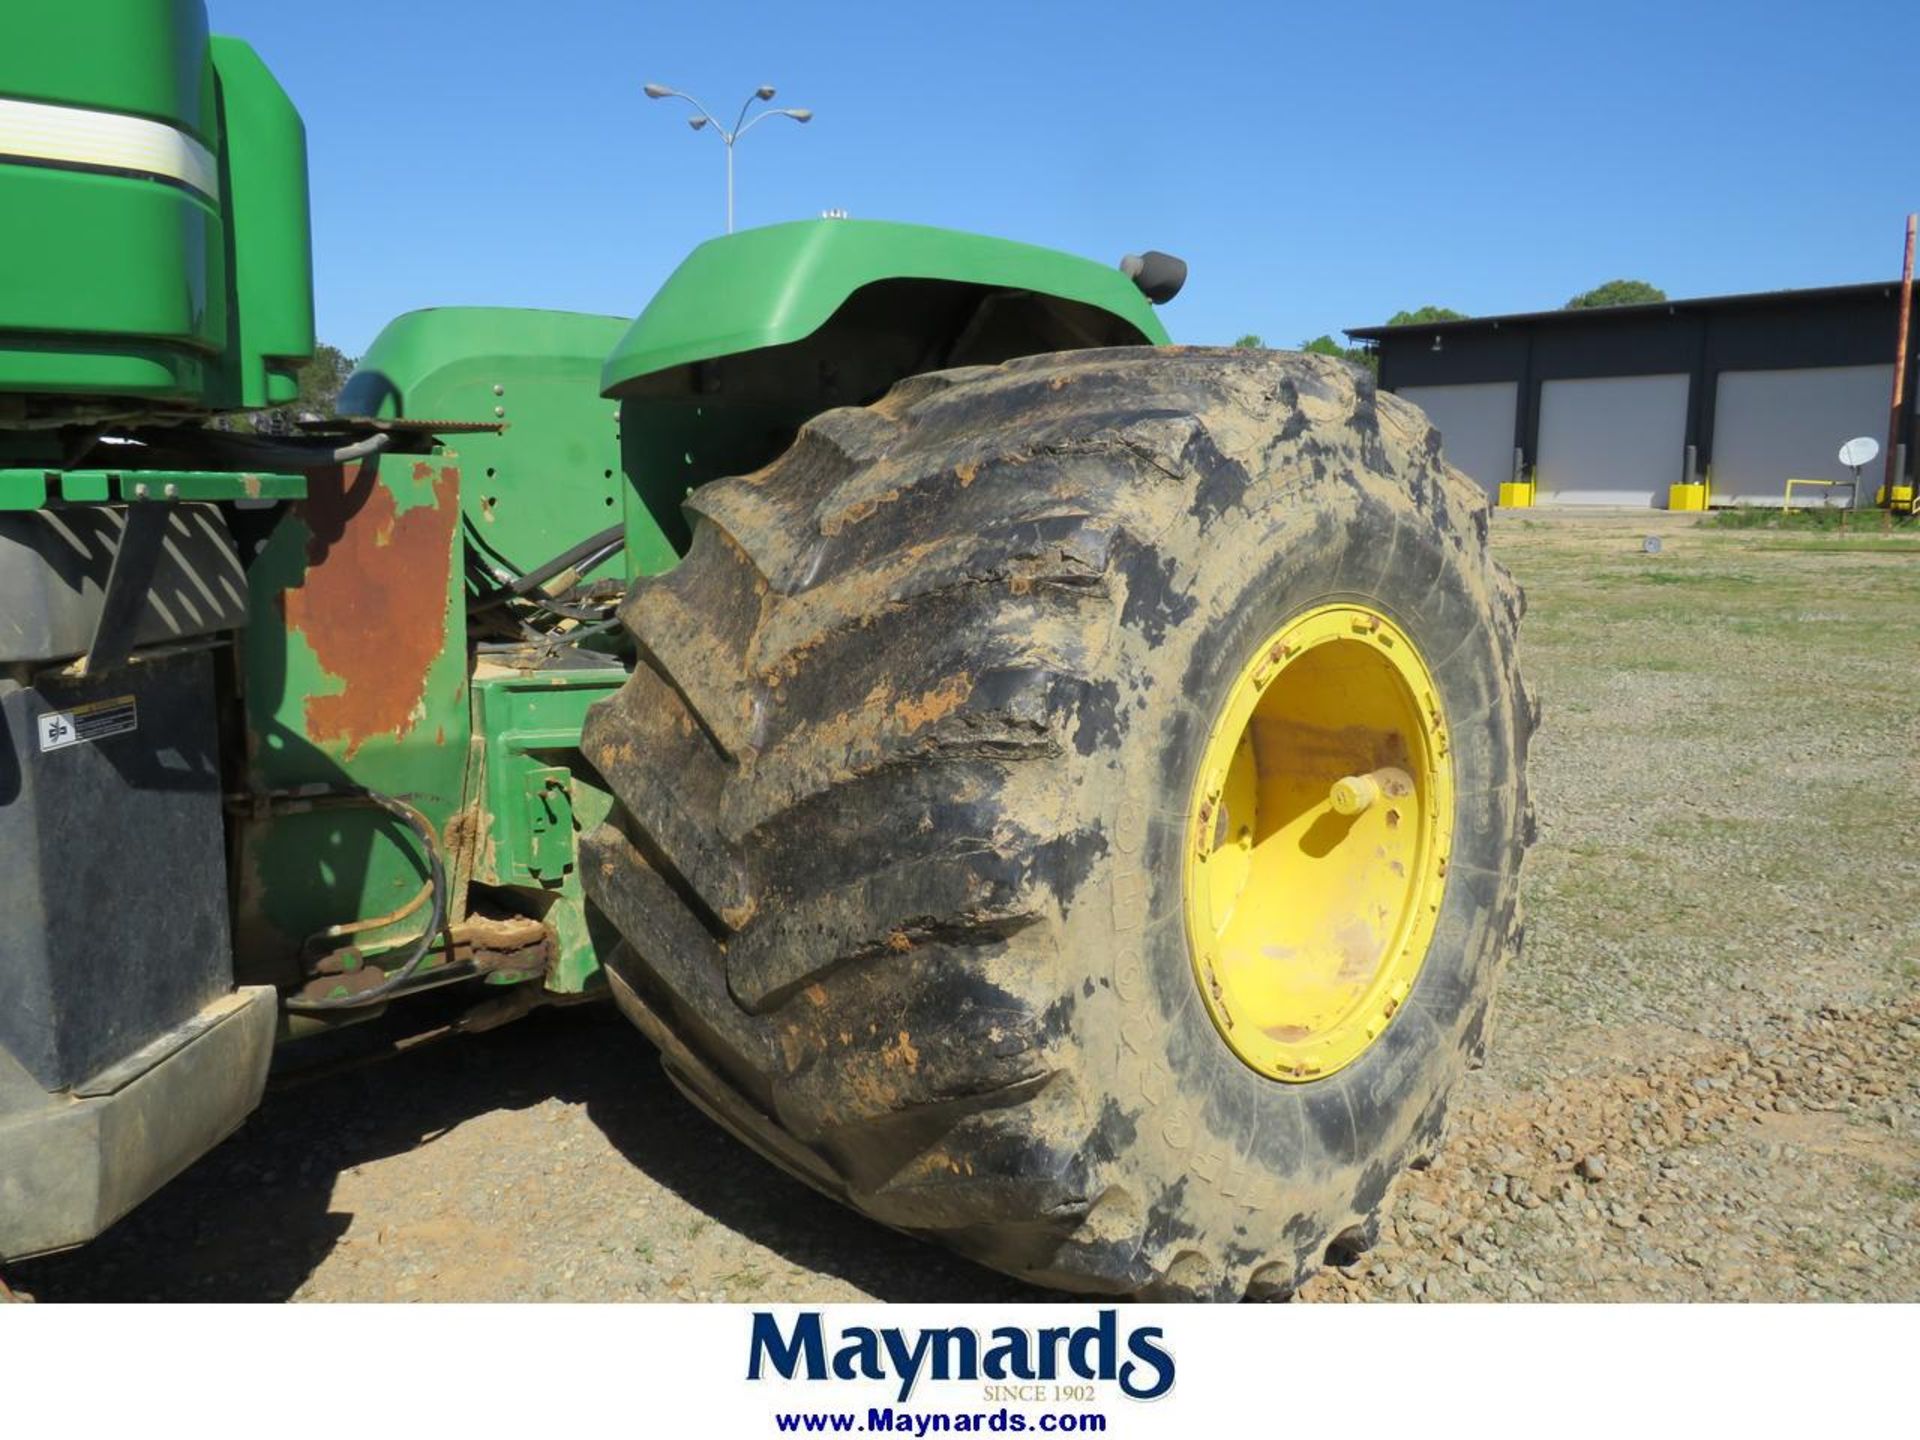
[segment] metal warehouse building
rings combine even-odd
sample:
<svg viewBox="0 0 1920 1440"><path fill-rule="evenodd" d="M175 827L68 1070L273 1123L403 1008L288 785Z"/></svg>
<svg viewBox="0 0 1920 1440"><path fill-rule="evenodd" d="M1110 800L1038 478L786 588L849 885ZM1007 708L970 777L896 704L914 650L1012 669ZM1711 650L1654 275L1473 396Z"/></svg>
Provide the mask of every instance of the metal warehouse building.
<svg viewBox="0 0 1920 1440"><path fill-rule="evenodd" d="M1835 456L1842 443L1862 434L1886 444L1893 377L1899 286L1870 284L1348 330L1350 336L1378 348L1381 386L1423 407L1441 430L1446 456L1503 504L1631 505L1686 509L1783 501L1788 478L1850 480ZM1914 483L1916 365L1908 358L1897 484ZM1872 504L1883 477L1883 458L1862 470L1858 503Z"/></svg>

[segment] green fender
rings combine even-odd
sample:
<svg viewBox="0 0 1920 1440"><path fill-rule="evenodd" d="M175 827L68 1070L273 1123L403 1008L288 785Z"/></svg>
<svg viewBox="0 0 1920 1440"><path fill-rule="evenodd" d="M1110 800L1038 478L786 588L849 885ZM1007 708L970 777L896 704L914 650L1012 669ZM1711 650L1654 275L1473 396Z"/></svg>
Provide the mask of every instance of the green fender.
<svg viewBox="0 0 1920 1440"><path fill-rule="evenodd" d="M610 353L601 372L602 393L611 395L643 377L693 363L797 342L815 333L860 289L885 280L928 280L1049 296L1105 312L1123 322L1133 343L1167 344L1167 333L1143 295L1119 269L1044 247L932 227L877 221L825 220L782 224L717 238L698 247L676 270Z"/></svg>

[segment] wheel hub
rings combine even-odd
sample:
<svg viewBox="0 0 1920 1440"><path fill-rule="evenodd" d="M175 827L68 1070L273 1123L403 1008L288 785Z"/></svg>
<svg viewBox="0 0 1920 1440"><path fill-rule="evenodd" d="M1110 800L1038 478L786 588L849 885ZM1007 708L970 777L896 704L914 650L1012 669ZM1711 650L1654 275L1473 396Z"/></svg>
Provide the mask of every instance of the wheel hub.
<svg viewBox="0 0 1920 1440"><path fill-rule="evenodd" d="M1188 814L1184 906L1196 983L1220 1035L1242 1061L1265 1076L1295 1082L1321 1078L1352 1062L1375 1042L1411 991L1432 937L1444 888L1454 815L1452 768L1437 685L1408 636L1385 615L1362 604L1320 606L1287 622L1258 646L1232 686L1210 733Z"/></svg>

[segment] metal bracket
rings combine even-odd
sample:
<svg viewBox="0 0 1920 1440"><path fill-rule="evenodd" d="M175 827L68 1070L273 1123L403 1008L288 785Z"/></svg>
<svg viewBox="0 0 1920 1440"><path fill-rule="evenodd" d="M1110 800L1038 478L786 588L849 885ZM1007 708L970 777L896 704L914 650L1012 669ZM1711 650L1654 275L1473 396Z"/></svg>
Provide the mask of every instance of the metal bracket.
<svg viewBox="0 0 1920 1440"><path fill-rule="evenodd" d="M574 861L571 773L561 767L544 767L528 771L523 782L527 808L527 839L525 867L531 877L540 881L559 881Z"/></svg>
<svg viewBox="0 0 1920 1440"><path fill-rule="evenodd" d="M161 503L135 501L128 505L125 524L107 578L101 609L87 653L76 668L81 676L100 674L125 662L131 652L141 613L151 588L173 506Z"/></svg>

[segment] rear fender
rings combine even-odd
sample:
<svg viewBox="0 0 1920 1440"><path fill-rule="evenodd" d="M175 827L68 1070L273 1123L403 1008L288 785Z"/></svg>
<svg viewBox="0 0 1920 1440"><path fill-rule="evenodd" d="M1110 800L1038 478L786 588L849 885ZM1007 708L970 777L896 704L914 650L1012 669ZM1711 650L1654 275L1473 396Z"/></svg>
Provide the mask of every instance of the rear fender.
<svg viewBox="0 0 1920 1440"><path fill-rule="evenodd" d="M831 220L780 225L713 239L689 255L617 344L601 369L602 392L621 403L622 462L637 505L628 507L630 531L663 531L681 553L691 538L680 505L691 490L716 477L753 471L782 453L805 421L832 407L870 404L901 379L924 372L1060 350L1167 343L1166 331L1135 284L1116 268L1037 246L922 226Z"/></svg>

